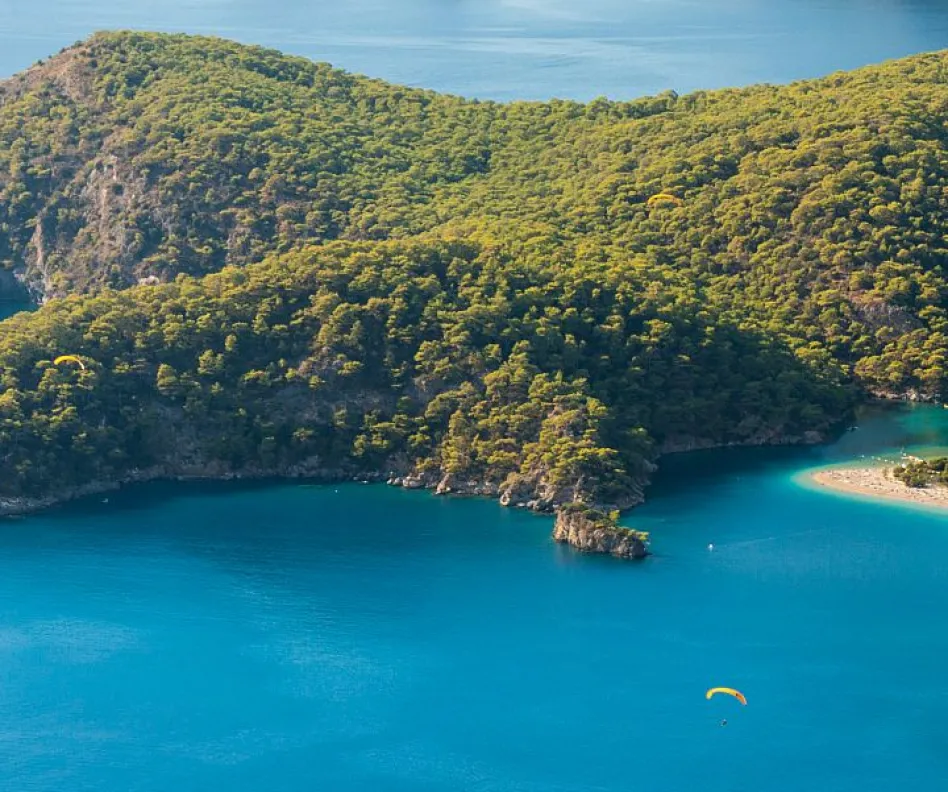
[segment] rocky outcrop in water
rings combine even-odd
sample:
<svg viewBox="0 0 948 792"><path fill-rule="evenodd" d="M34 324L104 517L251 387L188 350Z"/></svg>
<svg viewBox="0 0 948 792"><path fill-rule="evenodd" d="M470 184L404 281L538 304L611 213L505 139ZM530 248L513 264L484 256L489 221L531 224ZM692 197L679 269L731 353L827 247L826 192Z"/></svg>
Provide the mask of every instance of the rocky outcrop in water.
<svg viewBox="0 0 948 792"><path fill-rule="evenodd" d="M644 559L649 553L647 544L648 534L621 527L617 524L615 516L578 504L571 504L558 510L553 532L554 541L568 544L577 549L586 552L607 554L626 559Z"/></svg>

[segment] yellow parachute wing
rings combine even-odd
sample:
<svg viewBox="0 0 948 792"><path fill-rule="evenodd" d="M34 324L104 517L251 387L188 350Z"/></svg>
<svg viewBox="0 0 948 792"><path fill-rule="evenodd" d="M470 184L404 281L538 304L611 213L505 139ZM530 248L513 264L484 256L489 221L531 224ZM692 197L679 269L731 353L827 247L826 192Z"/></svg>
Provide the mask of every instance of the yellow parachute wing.
<svg viewBox="0 0 948 792"><path fill-rule="evenodd" d="M81 369L85 370L86 367L80 358L74 355L64 355L56 357L53 362L55 366L65 362L74 362L78 364Z"/></svg>
<svg viewBox="0 0 948 792"><path fill-rule="evenodd" d="M678 196L668 193L662 192L651 196L647 202L647 206L650 208L658 203L665 202L673 203L678 206L683 206L683 201Z"/></svg>
<svg viewBox="0 0 948 792"><path fill-rule="evenodd" d="M737 699L742 705L746 705L747 703L746 697L740 692L732 688L722 687L716 687L708 690L706 694L706 699L710 700L715 694L724 694L729 695Z"/></svg>

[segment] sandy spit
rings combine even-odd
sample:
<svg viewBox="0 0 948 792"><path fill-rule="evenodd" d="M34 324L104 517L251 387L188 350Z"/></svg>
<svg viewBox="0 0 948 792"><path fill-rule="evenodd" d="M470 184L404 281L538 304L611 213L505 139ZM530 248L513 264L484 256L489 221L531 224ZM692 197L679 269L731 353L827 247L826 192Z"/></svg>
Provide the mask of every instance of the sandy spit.
<svg viewBox="0 0 948 792"><path fill-rule="evenodd" d="M851 467L829 468L812 472L807 476L813 484L838 491L873 496L885 499L948 508L948 487L939 485L916 488L909 487L893 477L891 467Z"/></svg>

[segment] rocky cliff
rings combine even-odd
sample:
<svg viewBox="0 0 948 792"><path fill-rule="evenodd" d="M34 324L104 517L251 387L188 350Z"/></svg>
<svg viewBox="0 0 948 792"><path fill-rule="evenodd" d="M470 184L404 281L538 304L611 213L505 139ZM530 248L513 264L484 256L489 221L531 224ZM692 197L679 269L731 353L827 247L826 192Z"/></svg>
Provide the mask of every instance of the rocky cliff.
<svg viewBox="0 0 948 792"><path fill-rule="evenodd" d="M584 552L608 554L621 558L632 559L644 559L649 553L647 545L648 539L647 534L618 526L615 516L577 504L571 504L558 510L553 532L554 541L568 544Z"/></svg>

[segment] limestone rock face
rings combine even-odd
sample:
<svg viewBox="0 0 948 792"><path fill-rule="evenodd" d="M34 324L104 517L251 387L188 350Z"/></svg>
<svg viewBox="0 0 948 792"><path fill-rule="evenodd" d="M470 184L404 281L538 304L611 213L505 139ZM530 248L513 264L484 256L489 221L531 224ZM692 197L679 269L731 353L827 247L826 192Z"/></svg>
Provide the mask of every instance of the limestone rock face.
<svg viewBox="0 0 948 792"><path fill-rule="evenodd" d="M558 510L553 535L555 541L568 544L584 552L599 553L627 559L642 559L649 555L646 536L641 533L616 525L602 513L592 509L568 507Z"/></svg>

